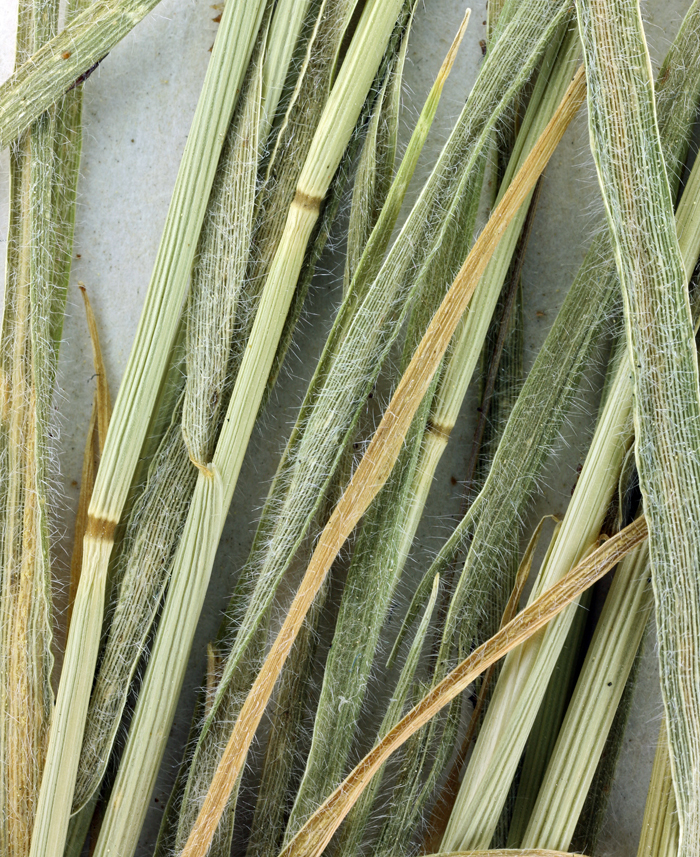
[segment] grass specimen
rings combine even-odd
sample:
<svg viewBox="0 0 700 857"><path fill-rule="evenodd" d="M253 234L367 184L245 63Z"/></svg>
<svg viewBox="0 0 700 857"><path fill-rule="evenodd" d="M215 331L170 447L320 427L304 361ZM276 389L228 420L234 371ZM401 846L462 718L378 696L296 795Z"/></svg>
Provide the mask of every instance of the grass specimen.
<svg viewBox="0 0 700 857"><path fill-rule="evenodd" d="M648 548L646 543L624 559L617 571L583 666L540 791L521 843L522 847L558 842L564 850L569 848L582 807L639 646L653 605L653 596L649 585ZM582 768L574 771L572 761L577 758ZM556 788L563 782L567 783L567 788Z"/></svg>
<svg viewBox="0 0 700 857"><path fill-rule="evenodd" d="M525 836L524 844L562 842L568 847L587 790L630 671L646 625L645 618L651 610L653 602L649 585L648 551L644 549L626 559L615 578L586 658L555 753L555 759L550 762L546 783L537 799L537 805ZM696 166L687 183L677 214L678 232L684 236L682 246L686 276L690 273L691 260L700 252L700 244L691 238L694 229L689 222L695 220L691 213L698 171ZM584 756L586 764L577 774L557 772L556 765L572 765L572 746L581 747L585 741L596 742ZM562 779L582 789L575 799L556 786ZM591 688L590 682L600 682L607 672L610 680L601 684L597 692ZM609 704L600 704L609 693L613 698ZM561 805L554 810L549 802L561 801ZM567 822L567 813L561 808L568 805L571 815Z"/></svg>
<svg viewBox="0 0 700 857"><path fill-rule="evenodd" d="M99 457L104 449L111 412L111 400L107 378L107 374L100 343L98 327L86 289L80 286L84 304L89 332L93 350L93 361L96 377L95 391L92 410L83 458L78 508L76 514L76 530L71 558L67 619L66 624L69 629L72 609L79 583L82 566L83 540L87 526L89 505L94 484Z"/></svg>
<svg viewBox="0 0 700 857"><path fill-rule="evenodd" d="M534 63L561 19L552 19L542 3L534 3L521 9L507 28L500 52L495 52L485 68L432 175L382 266L378 265L376 253L386 245L427 127L439 88L426 102L426 122L418 125L339 314L267 500L243 584L252 577L256 584L245 617L241 618L216 699L202 731L191 768L192 791L200 796L208 787L230 731L229 721L237 716L240 704L226 701L248 691L251 681L238 688L237 675L247 651L261 645L255 635L282 573L287 569L322 500L318 485L325 486L341 458L342 447L365 402L382 360L397 333L401 307L423 278L423 265L444 265L451 280L461 261L441 262L455 241L467 240L455 230L460 226L470 235L474 205L474 184L493 122L494 103L501 112L524 83L526 69ZM511 38L517 34L527 60L524 70L519 62L503 62ZM452 215L446 219L432 214L446 200ZM194 819L186 827L187 835Z"/></svg>
<svg viewBox="0 0 700 857"><path fill-rule="evenodd" d="M338 551L391 472L413 417L432 380L453 333L502 232L525 199L581 103L584 89L580 73L570 87L557 113L543 133L538 145L528 158L476 243L418 347L404 375L362 461L327 524L287 617L242 709L183 854L205 853L241 768L249 745L280 670L313 599Z"/></svg>
<svg viewBox="0 0 700 857"><path fill-rule="evenodd" d="M13 76L0 87L0 147L4 148L64 95L82 84L115 45L156 6L159 0L97 0L90 4L73 4L74 11L69 12L66 25L59 34L54 34L43 42L37 43L24 53Z"/></svg>
<svg viewBox="0 0 700 857"><path fill-rule="evenodd" d="M411 427L404 452L393 470L390 483L374 503L355 547L336 626L333 648L326 663L323 687L317 710L318 724L305 771L288 827L287 839L299 823L299 819L320 804L322 797L340 781L352 738L351 725L357 718L382 624L406 560L433 481L434 473L447 441L473 370L484 334L478 322L491 316L513 246L512 236L519 234L527 204L510 225L498 248L498 258L493 260L480 283L462 331L458 336L443 371L443 380L433 396L427 395ZM563 88L550 98L551 108L539 110L535 131L541 130L562 96L571 71L563 62ZM359 615L367 632L363 640L364 657L357 645L351 645ZM432 305L424 292L417 313L432 314ZM410 353L417 343L412 340L416 333L409 327L405 348ZM538 135L529 128L522 136L531 143ZM531 102L533 111L541 105L534 93ZM425 322L416 330L423 333ZM512 159L517 164L519 151Z"/></svg>
<svg viewBox="0 0 700 857"><path fill-rule="evenodd" d="M620 285L626 293L625 334L644 357L641 375L658 367L651 345L672 356L663 371L675 382L675 356L693 369L694 345L685 289L700 251L696 202L700 168L691 169L675 220L668 213L682 172L699 92L698 2L694 2L653 88L635 3L622 0L612 17L601 4L528 0L488 4L482 68L438 160L401 227L396 226L470 13L446 57L401 159L397 139L413 24L423 10L409 2L330 0L227 3L177 181L141 324L110 425L104 361L94 358L100 380L88 436L71 581L71 627L56 705L50 697L49 539L46 494L51 399L71 254L82 90L93 67L155 3L99 1L87 9L70 9L62 33L55 18L22 4L18 70L0 89L0 139L13 142L13 197L3 335L2 532L2 848L10 854L80 854L88 834L92 853L134 855L162 760L221 533L258 414L276 407L275 393L316 262L345 197L350 207L341 303L265 503L250 556L240 571L220 635L211 642L190 736L155 851L156 855L298 854L404 854L423 842L424 853L561 854L537 848L569 848L585 800L602 807L596 765L614 718L624 719L627 678L652 601L666 622L666 652L676 649L662 594L678 583L664 558L689 547L649 499L659 490L657 457L668 449L659 382L634 392L624 339L613 350L596 431L567 511L542 562L528 608L516 611L537 538L519 559L529 506L582 377L609 329ZM526 293L539 222L532 194L544 167L583 98L586 74L595 160L611 222L596 239L521 390L509 365L522 366L521 295ZM578 595L622 559L591 642L567 714L540 718L556 725L537 777L522 777L521 788L540 789L508 832L519 757L541 753L529 734L565 639ZM687 852L693 817L693 726L682 711L668 709L670 752L661 740L640 854ZM410 567L417 532L431 523L431 490L482 350L488 366L465 479L469 487L466 512L433 561ZM639 461L644 515L600 545L635 469L630 446L648 439L651 455ZM639 324L638 294L684 317L680 341L669 325ZM607 50L632 58L625 90L639 95L619 111L620 83ZM629 264L657 241L665 267ZM479 201L493 200L493 214L474 242ZM681 388L668 411L671 427L683 417ZM658 585L654 597L646 584L646 550ZM455 801L461 767L473 740L477 742ZM691 427L672 448L695 448ZM265 753L259 777L254 739ZM674 457L669 479L687 466ZM383 408L383 384L396 387ZM24 646L23 626L38 634Z"/></svg>

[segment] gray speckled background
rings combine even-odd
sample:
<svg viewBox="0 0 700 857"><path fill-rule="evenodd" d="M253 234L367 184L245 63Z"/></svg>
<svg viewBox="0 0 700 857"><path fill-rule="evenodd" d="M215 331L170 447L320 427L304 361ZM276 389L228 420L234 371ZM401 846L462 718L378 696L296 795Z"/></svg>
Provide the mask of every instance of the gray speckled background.
<svg viewBox="0 0 700 857"><path fill-rule="evenodd" d="M192 0L163 0L154 12L111 52L85 85L85 132L72 279L64 331L57 402L60 439L57 445L56 572L59 579L65 572L78 491L83 447L93 394L91 353L77 282L86 284L99 322L109 381L114 396L128 356L179 163L216 30L214 5ZM296 343L266 415L254 432L217 560L207 604L192 653L183 696L138 853L150 854L160 815L188 727L194 689L202 677L206 643L215 634L232 577L247 554L259 508L339 298L338 274L342 271L342 257L329 252L321 263ZM528 368L557 311L595 229L601 226L602 212L587 143L585 116L579 116L549 164L524 270L526 363ZM618 857L633 857L636 847L660 716L653 636L648 641L630 725L606 823L603 852ZM460 21L465 8L454 0L423 0L411 36L404 92L404 140ZM461 496L450 480L464 472L472 436L474 400L468 403L438 473L414 566L441 542L447 531L446 518L458 514ZM575 418L566 430L556 467L551 468L531 518L552 512L563 513L589 436L597 389L595 380L581 392ZM477 1L417 177L425 177L477 73L483 55L479 43L485 34L485 3ZM687 0L651 0L643 5L653 59L657 65L679 25ZM16 0L2 0L0 7L0 81L12 72ZM0 154L0 262L3 266L7 211L7 154ZM62 605L66 587L59 581L56 600Z"/></svg>

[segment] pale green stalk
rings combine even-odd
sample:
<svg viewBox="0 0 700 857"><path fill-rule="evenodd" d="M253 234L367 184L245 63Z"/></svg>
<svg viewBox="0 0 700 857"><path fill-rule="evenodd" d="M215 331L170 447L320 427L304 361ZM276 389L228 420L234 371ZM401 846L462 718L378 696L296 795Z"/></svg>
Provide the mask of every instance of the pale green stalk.
<svg viewBox="0 0 700 857"><path fill-rule="evenodd" d="M293 2L279 4L275 11L266 47L266 62L263 69L263 81L262 88L263 100L259 136L261 141L267 141L279 104L285 82L288 77L291 60L309 10L310 0L293 0Z"/></svg>
<svg viewBox="0 0 700 857"><path fill-rule="evenodd" d="M499 248L482 279L479 289L455 336L450 355L431 416L431 423L435 430L426 435L426 445L441 445L443 449L454 425L478 361L490 322L527 215L532 193L500 241ZM580 51L575 30L569 27L559 48L555 41L554 48L548 51L505 174L496 202L500 200L560 102L574 72ZM432 481L434 470L427 470L420 478ZM430 460L432 452L426 451L426 457Z"/></svg>
<svg viewBox="0 0 700 857"><path fill-rule="evenodd" d="M312 229L318 217L320 207L354 127L399 12L401 2L371 3L365 8L319 124L297 186L296 194L261 296L259 306L212 461L200 469L188 518L177 550L163 612L119 770L104 819L95 854L99 857L115 850L124 855L133 853L168 733L221 531L272 363Z"/></svg>
<svg viewBox="0 0 700 857"><path fill-rule="evenodd" d="M292 42L302 23L298 1L278 4L271 23L262 27L256 56L252 62L242 99L228 133L202 230L187 309L186 382L182 400L177 404L169 427L151 464L148 481L131 514L116 569L121 586L90 705L74 803L74 811L88 800L101 779L118 727L126 698L166 585L177 540L182 531L196 481L197 466L209 460L253 320L258 289L246 274L248 268L258 164L265 148L262 133L270 130L270 115L279 99L279 89L271 85L263 93L263 83L283 75L283 60L289 60L288 46L279 39L280 30ZM305 135L312 136L303 123L296 139L301 147ZM267 212L268 223L276 218Z"/></svg>
<svg viewBox="0 0 700 857"><path fill-rule="evenodd" d="M170 561L185 520L196 480L196 468L209 459L220 422L220 411L225 398L225 379L234 328L245 328L249 299L245 292L245 273L250 243L259 150L258 135L262 79L259 60L252 65L252 73L230 130L204 225L188 303L185 388L173 414L172 421L151 464L146 488L135 504L122 544L116 572L119 590L87 715L72 811L81 809L99 786L110 755L130 687L167 582Z"/></svg>
<svg viewBox="0 0 700 857"><path fill-rule="evenodd" d="M8 80L0 86L0 149L7 146L74 86L79 86L111 49L125 36L158 4L159 0L95 0L74 17L70 16L66 27L44 44L32 48L31 55L23 57L22 63Z"/></svg>
<svg viewBox="0 0 700 857"><path fill-rule="evenodd" d="M344 33L344 22L356 4L355 0L344 0L334 3L324 0L315 11L315 18L305 24L312 29L305 45L300 69L291 79L294 85L278 129L267 143L269 153L264 166L264 179L256 200L256 222L247 277L258 283L259 291L266 280L283 236L290 207L293 203L300 178L331 91L332 73ZM270 36L270 49L288 48L281 32L289 16L282 14L276 16ZM281 79L278 58L272 56L272 71ZM263 108L263 131L269 126L270 118ZM279 81L271 89L271 95L279 97ZM304 21L297 16L296 23L300 28ZM301 30L291 37L295 42Z"/></svg>
<svg viewBox="0 0 700 857"><path fill-rule="evenodd" d="M653 593L649 584L648 547L644 544L626 557L617 569L551 758L525 833L518 847L569 850L573 835L608 734L647 625L653 604Z"/></svg>
<svg viewBox="0 0 700 857"><path fill-rule="evenodd" d="M165 587L173 545L182 527L196 477L190 464L181 431L182 404L181 400L150 467L147 486L136 502L124 537L123 548L116 565L118 596L111 616L104 649L88 708L72 807L73 814L83 808L100 784L107 766L129 692L132 679L144 651L146 639Z"/></svg>
<svg viewBox="0 0 700 857"><path fill-rule="evenodd" d="M450 660L459 622L470 627L466 640L477 632L479 614L485 609L491 586L501 590L502 581L493 579L492 568L500 568L504 534L516 535L522 515L562 423L584 369L591 357L600 333L613 305L616 285L612 260L605 260L606 240L602 238L594 242L565 299L512 411L485 483L459 525L440 551L429 571L446 574L470 540L477 550L470 550L452 598L447 627L443 632L443 655L436 674L442 675ZM411 624L425 599L429 577L427 572L415 593L403 624L401 634ZM475 592L482 592L484 597L474 604ZM475 607L466 608L468 597Z"/></svg>
<svg viewBox="0 0 700 857"><path fill-rule="evenodd" d="M481 733L460 792L460 796L442 847L487 847L510 782L571 619L571 609L551 625L541 637L528 642L522 651L507 658ZM540 573L540 587L559 578L593 541L597 535L604 512L615 485L625 446L631 439L632 394L628 367L624 357L618 366L585 463L565 519L557 550L549 563ZM687 81L678 102L681 112L688 112L698 88L696 66L678 47L683 47L692 55L698 47L693 26L699 7L695 3L679 37L673 59L684 69L693 69L694 78ZM684 253L687 265L693 265L700 248L687 246ZM679 92L673 85L673 66L669 65L664 92ZM668 126L675 133L675 120Z"/></svg>
<svg viewBox="0 0 700 857"><path fill-rule="evenodd" d="M260 198L259 210L261 227L253 246L257 252L256 264L251 269L250 278L263 283L281 235L287 210L293 199L297 183L316 128L329 95L339 56L353 12L357 7L356 0L327 1L320 6L317 25L307 48L304 71L294 90L292 100L266 169L266 178ZM290 346L315 267L328 239L330 229L342 204L343 189L357 154L359 143L358 133L354 132L335 175L331 190L324 201L322 216L315 225L311 240L285 322L261 407L266 404L269 393L279 374L283 358ZM397 22L376 76L378 82L384 78L388 62L394 56L398 37L404 26ZM358 128L365 123L373 98L369 96L358 120ZM264 235L270 246L258 250L259 239ZM283 166L285 160L293 165L293 171Z"/></svg>
<svg viewBox="0 0 700 857"><path fill-rule="evenodd" d="M563 723L571 700L581 659L581 648L590 610L592 591L588 590L581 599L566 640L558 659L552 678L549 683L527 741L514 798L513 812L507 827L506 843L510 847L520 847L548 768ZM596 771L596 758L590 778Z"/></svg>
<svg viewBox="0 0 700 857"><path fill-rule="evenodd" d="M292 202L298 178L306 157L313 134L328 96L356 4L355 0L321 3L317 24L307 50L303 73L292 95L292 101L268 162L259 205L260 229L253 243L255 263L251 269L250 279L263 283L281 236L287 210ZM271 390L277 380L284 356L290 346L314 270L341 205L344 184L357 155L358 136L354 133L337 170L332 187L323 204L323 215L316 224L285 322L261 406L265 406ZM389 56L393 56L403 25L397 24L377 75L377 81L384 78ZM367 111L365 107L358 124L364 124ZM293 172L284 167L284 159L293 165Z"/></svg>
<svg viewBox="0 0 700 857"><path fill-rule="evenodd" d="M74 607L48 749L32 843L33 856L62 855L72 800L84 725L102 627L106 575L116 525L119 521L173 344L198 236L221 149L256 35L263 7L261 0L244 0L225 9L180 169L139 328L113 414L91 502L85 544L83 569Z"/></svg>
<svg viewBox="0 0 700 857"><path fill-rule="evenodd" d="M626 332L634 385L635 451L645 512L649 525L649 547L655 599L662 692L667 716L671 761L680 825L679 855L695 855L700 837L700 521L700 393L696 347L686 285L684 258L676 236L671 196L657 126L651 70L639 8L635 0L616 0L612 3L577 1L577 9L589 83L589 123L592 149L611 231L622 289Z"/></svg>
<svg viewBox="0 0 700 857"><path fill-rule="evenodd" d="M679 844L679 828L668 743L667 725L664 718L661 724L644 814L637 857L677 857Z"/></svg>
<svg viewBox="0 0 700 857"><path fill-rule="evenodd" d="M571 672L580 669L582 662L579 643L572 652L572 636L577 633L580 638L589 619L591 598L589 590L587 602L582 598L568 637L542 701L538 715L528 739L518 782L517 800L513 817L508 832L508 844L517 847L522 841L554 750L558 735L574 690L576 675ZM616 766L629 708L639 656L637 656L621 693L621 698L616 707L600 757L600 765L595 758L583 807L576 809L579 816L570 849L594 853L598 834L607 803L607 796ZM629 450L623 464L616 497L607 513L617 506L617 529L621 528L630 514L629 501L633 496L631 490L637 480L633 451Z"/></svg>
<svg viewBox="0 0 700 857"><path fill-rule="evenodd" d="M644 655L644 641L638 652L626 684L596 770L577 823L570 848L572 852L591 854L598 854L604 845L600 835L606 830L609 813L612 809L611 798L614 794L618 762L621 758L626 740L629 736L627 732L637 687L637 680Z"/></svg>

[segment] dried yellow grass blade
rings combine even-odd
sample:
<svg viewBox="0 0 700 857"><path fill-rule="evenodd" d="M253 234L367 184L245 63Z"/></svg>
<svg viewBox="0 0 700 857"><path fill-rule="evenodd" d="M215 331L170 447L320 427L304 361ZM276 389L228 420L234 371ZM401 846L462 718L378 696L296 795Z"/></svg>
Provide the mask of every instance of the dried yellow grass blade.
<svg viewBox="0 0 700 857"><path fill-rule="evenodd" d="M541 849L496 849L492 850L472 851L439 852L434 854L428 855L428 857L572 857L571 853L561 851ZM577 857L585 857L585 855L577 855Z"/></svg>
<svg viewBox="0 0 700 857"><path fill-rule="evenodd" d="M66 625L66 637L69 631L73 607L81 576L83 553L83 540L87 526L89 505L93 490L96 470L95 451L95 442L97 430L97 396L95 392L83 458L80 489L75 525L74 541L70 567L69 588Z"/></svg>
<svg viewBox="0 0 700 857"><path fill-rule="evenodd" d="M100 455L103 451L111 414L111 401L97 324L86 289L83 284L79 284L85 307L86 316L93 352L93 361L96 378L96 387L95 398L97 413L98 442Z"/></svg>
<svg viewBox="0 0 700 857"><path fill-rule="evenodd" d="M318 857L379 767L407 740L453 699L467 688L476 677L502 657L532 636L647 537L646 519L640 517L593 552L557 583L546 591L495 635L479 647L441 682L432 689L356 767L316 812L282 853L280 857Z"/></svg>
<svg viewBox="0 0 700 857"><path fill-rule="evenodd" d="M79 284L85 307L86 317L93 350L93 363L97 380L91 416L87 434L82 467L80 491L76 519L73 549L71 558L66 633L68 633L74 603L81 575L83 552L83 540L87 527L89 506L92 494L99 457L95 451L95 443L100 455L103 449L111 415L111 400L101 348L97 324L85 286Z"/></svg>
<svg viewBox="0 0 700 857"><path fill-rule="evenodd" d="M182 853L182 857L204 857L243 765L251 742L281 670L312 602L338 552L390 474L414 415L428 388L463 313L503 233L536 182L584 99L586 90L583 70L579 69L558 109L492 215L435 315L415 353L358 468L323 532L282 628L241 710L199 815Z"/></svg>

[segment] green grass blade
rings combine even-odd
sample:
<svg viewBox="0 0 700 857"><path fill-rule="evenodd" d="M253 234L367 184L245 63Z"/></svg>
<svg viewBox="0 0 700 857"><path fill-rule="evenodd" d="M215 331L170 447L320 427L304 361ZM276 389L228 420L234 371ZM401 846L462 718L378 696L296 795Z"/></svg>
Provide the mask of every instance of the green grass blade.
<svg viewBox="0 0 700 857"><path fill-rule="evenodd" d="M381 741L400 720L415 685L414 677L419 664L419 659L428 634L438 595L440 578L436 575L422 619L416 631L392 697L377 734L377 742ZM340 840L337 851L337 857L350 857L358 853L368 822L374 799L380 788L384 771L380 769L364 792L347 818L340 833Z"/></svg>
<svg viewBox="0 0 700 857"><path fill-rule="evenodd" d="M681 855L695 854L700 833L700 652L697 632L700 616L700 392L694 331L687 294L684 262L675 232L672 202L657 126L651 70L638 3L627 0L613 3L577 2L577 8L589 83L589 127L593 152L614 245L622 289L627 339L634 383L635 452L650 535L649 541L658 633L661 682L667 717L671 762L679 814Z"/></svg>
<svg viewBox="0 0 700 857"><path fill-rule="evenodd" d="M448 847L479 847L478 843L489 843L497 807L504 801L507 784L511 781L533 718L565 635L572 614L569 610L548 629L542 641L532 641L526 648L521 668L514 658L507 659L499 682L501 701L494 700L470 765L474 778L467 773L462 788L461 797L444 845ZM558 549L545 574L560 575L597 535L604 510L615 486L626 437L631 440L631 416L632 400L628 369L623 360L617 369L583 470L566 516ZM674 96L673 107L666 101L664 119L676 111L690 119L700 83L692 57L699 48L691 25L683 29L677 41L673 61L677 70L664 78L664 93ZM683 152L678 133L679 123L675 120L664 124L664 140L668 146L666 134L670 132L671 152ZM508 682L518 681L517 705L507 704ZM685 246L686 259L696 259L700 248ZM688 16L691 24L698 13L698 7L695 3ZM609 429L617 432L616 438L610 434ZM493 745L495 733L500 737ZM679 90L686 94L679 98Z"/></svg>
<svg viewBox="0 0 700 857"><path fill-rule="evenodd" d="M8 80L0 86L0 148L5 148L42 114L56 103L74 86L79 86L116 44L136 26L144 16L156 6L159 0L96 0L69 21L64 30L23 60L22 64Z"/></svg>
<svg viewBox="0 0 700 857"><path fill-rule="evenodd" d="M10 214L0 355L0 531L0 729L0 851L20 855L28 855L53 707L51 681L53 628L48 507L50 427L53 421L52 404L68 275L70 269L81 136L81 92L75 92L37 118L10 148ZM58 14L57 2L20 3L16 57L18 65L56 33Z"/></svg>

